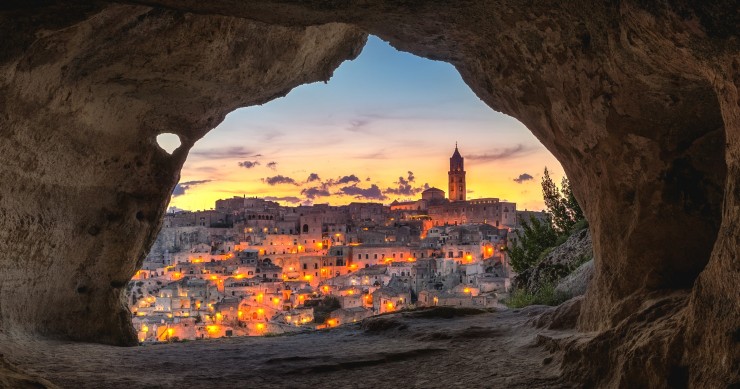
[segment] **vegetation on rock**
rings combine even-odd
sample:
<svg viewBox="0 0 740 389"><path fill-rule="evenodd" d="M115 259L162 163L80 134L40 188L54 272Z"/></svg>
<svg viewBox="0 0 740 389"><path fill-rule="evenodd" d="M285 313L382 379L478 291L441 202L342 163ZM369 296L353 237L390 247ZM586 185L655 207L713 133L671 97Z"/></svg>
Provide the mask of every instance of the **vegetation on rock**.
<svg viewBox="0 0 740 389"><path fill-rule="evenodd" d="M542 182L543 197L548 211L549 219L542 221L530 216L530 221L522 221L522 229L517 244L508 251L511 267L517 274L514 280L514 288L506 303L509 307L516 308L536 304L557 305L571 297L564 293L555 291L557 282L570 274L581 265L593 257L590 238L584 230L589 226L572 192L568 178L564 176L559 189L550 176L546 167ZM574 246L560 250L561 246Z"/></svg>

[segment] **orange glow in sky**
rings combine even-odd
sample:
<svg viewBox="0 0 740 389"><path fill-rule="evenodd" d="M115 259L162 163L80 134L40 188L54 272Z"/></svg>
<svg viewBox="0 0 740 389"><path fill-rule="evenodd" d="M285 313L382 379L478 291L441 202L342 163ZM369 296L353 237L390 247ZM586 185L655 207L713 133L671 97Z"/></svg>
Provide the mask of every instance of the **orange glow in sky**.
<svg viewBox="0 0 740 389"><path fill-rule="evenodd" d="M516 202L518 209L541 210L543 206L540 182L545 165L558 185L563 174L560 164L519 121L490 109L465 85L457 71L449 64L424 59L398 51L376 37L371 37L359 58L342 64L328 83L317 83L297 87L287 96L261 106L237 109L193 147L181 173L181 179L172 196L169 206L189 210L212 209L217 199L241 196L266 198L291 206L314 203L347 204L354 201L370 201L388 204L395 200L417 199L425 187L436 187L447 192L447 172L456 141L466 162L468 199L490 197Z"/></svg>

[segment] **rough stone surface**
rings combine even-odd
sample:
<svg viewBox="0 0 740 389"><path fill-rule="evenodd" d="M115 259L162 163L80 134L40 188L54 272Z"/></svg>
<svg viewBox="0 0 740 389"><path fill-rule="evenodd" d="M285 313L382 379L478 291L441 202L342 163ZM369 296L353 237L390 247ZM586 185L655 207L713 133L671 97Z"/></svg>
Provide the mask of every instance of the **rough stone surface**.
<svg viewBox="0 0 740 389"><path fill-rule="evenodd" d="M155 236L171 190L190 147L235 107L264 103L302 83L327 78L340 62L357 54L367 32L379 35L400 49L455 65L468 85L488 106L520 119L562 163L590 223L595 255L594 278L583 301L577 327L591 335L563 343L545 341L543 345L564 351L564 375L597 387L722 387L740 383L738 342L740 265L737 251L740 246L740 68L737 5L735 1L578 1L557 2L504 0L495 2L379 1L370 2L265 0L261 1L141 0L126 5L92 2L42 0L5 3L0 12L0 181L0 332L10 338L42 335L126 345L134 340L120 296L121 287L136 269ZM178 133L184 145L169 156L157 147L153 137L162 132Z"/></svg>
<svg viewBox="0 0 740 389"><path fill-rule="evenodd" d="M594 270L594 260L589 260L581 265L570 274L558 282L555 288L555 292L572 297L584 295L592 278Z"/></svg>
<svg viewBox="0 0 740 389"><path fill-rule="evenodd" d="M536 329L527 324L534 314L550 311L552 307L537 307L521 312L497 312L447 318L432 314L427 316L395 314L373 318L370 325L359 324L341 327L330 330L290 336L259 338L235 338L126 348L82 343L52 342L12 345L15 363L25 370L36 373L66 388L170 388L193 387L224 388L246 387L253 388L389 388L434 388L477 387L537 389L569 388L574 386L560 377L562 352L548 350L541 345L545 340L566 339L577 336L573 330ZM377 325L380 320L390 325Z"/></svg>
<svg viewBox="0 0 740 389"><path fill-rule="evenodd" d="M592 259L594 255L592 239L588 229L583 229L572 234L565 242L549 251L542 259L539 263L514 277L514 286L517 288L522 288L530 291L534 291L543 285L550 284L554 286L558 285L561 280L567 277L577 270L583 263ZM583 290L580 294L585 292L586 284L582 285ZM572 297L578 294L568 294ZM590 276L586 283L590 280Z"/></svg>

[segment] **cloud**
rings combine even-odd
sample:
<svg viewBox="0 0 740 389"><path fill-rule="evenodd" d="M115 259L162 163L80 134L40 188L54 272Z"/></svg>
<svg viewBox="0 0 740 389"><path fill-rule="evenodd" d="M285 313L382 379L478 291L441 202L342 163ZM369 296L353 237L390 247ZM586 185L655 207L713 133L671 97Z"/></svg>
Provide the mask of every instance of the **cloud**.
<svg viewBox="0 0 740 389"><path fill-rule="evenodd" d="M271 169L276 170L277 164L277 162L273 161L272 161L268 163L267 162L266 166Z"/></svg>
<svg viewBox="0 0 740 389"><path fill-rule="evenodd" d="M519 184L521 184L526 181L532 180L534 177L531 175L527 173L522 173L524 174L521 174L516 178L512 180L516 182Z"/></svg>
<svg viewBox="0 0 740 389"><path fill-rule="evenodd" d="M285 184L300 185L292 178L280 175L276 175L276 176L264 178L261 180L269 185L273 186L281 184Z"/></svg>
<svg viewBox="0 0 740 389"><path fill-rule="evenodd" d="M526 147L521 144L519 144L513 147L495 150L491 152L477 155L468 155L464 157L468 159L476 161L493 161L500 160L513 159L518 158L531 153L535 150L530 147Z"/></svg>
<svg viewBox="0 0 740 389"><path fill-rule="evenodd" d="M185 194L191 187L206 183L211 182L211 180L197 180L195 181L190 181L178 183L175 187L172 192L172 196L175 197L180 196Z"/></svg>
<svg viewBox="0 0 740 389"><path fill-rule="evenodd" d="M346 129L351 132L359 132L363 130L368 124L372 122L371 118L367 118L363 117L364 118L358 118L350 120L349 125Z"/></svg>
<svg viewBox="0 0 740 389"><path fill-rule="evenodd" d="M261 135L263 141L270 141L283 136L284 134L283 132L276 130L270 130L263 132Z"/></svg>
<svg viewBox="0 0 740 389"><path fill-rule="evenodd" d="M360 188L355 185L342 187L339 191L338 194L353 196L358 199L381 200L387 199L387 197L385 196L377 185L373 184L370 188Z"/></svg>
<svg viewBox="0 0 740 389"><path fill-rule="evenodd" d="M293 196L278 197L272 196L265 196L264 199L270 201L284 202L293 203L299 203L302 201L300 198Z"/></svg>
<svg viewBox="0 0 740 389"><path fill-rule="evenodd" d="M358 183L361 181L360 180L356 175L352 174L350 175L341 177L333 184L335 185L339 185L353 183Z"/></svg>
<svg viewBox="0 0 740 389"><path fill-rule="evenodd" d="M315 181L319 181L321 180L318 174L316 173L311 173L306 181L306 183L314 182Z"/></svg>
<svg viewBox="0 0 740 389"><path fill-rule="evenodd" d="M317 197L327 197L331 195L329 191L328 190L315 187L311 188L308 188L302 189L300 193L305 196L309 199L314 199Z"/></svg>
<svg viewBox="0 0 740 389"><path fill-rule="evenodd" d="M239 162L238 165L247 169L250 169L256 166L260 165L261 164L257 161L242 161L244 162Z"/></svg>
<svg viewBox="0 0 740 389"><path fill-rule="evenodd" d="M386 159L388 158L385 152L385 151L380 150L382 151L373 152L365 154L356 155L354 158L361 159Z"/></svg>
<svg viewBox="0 0 740 389"><path fill-rule="evenodd" d="M388 188L383 192L386 194L392 194L402 196L413 196L421 192L426 189L428 189L429 185L425 183L423 186L419 187L412 185L415 181L415 177L412 171L407 171L408 175L407 178L401 177L395 182L398 186L394 188Z"/></svg>
<svg viewBox="0 0 740 389"><path fill-rule="evenodd" d="M208 159L212 160L221 159L243 158L243 159L260 156L252 151L240 146L234 147L226 147L202 149L194 149L189 152L190 156L200 159Z"/></svg>

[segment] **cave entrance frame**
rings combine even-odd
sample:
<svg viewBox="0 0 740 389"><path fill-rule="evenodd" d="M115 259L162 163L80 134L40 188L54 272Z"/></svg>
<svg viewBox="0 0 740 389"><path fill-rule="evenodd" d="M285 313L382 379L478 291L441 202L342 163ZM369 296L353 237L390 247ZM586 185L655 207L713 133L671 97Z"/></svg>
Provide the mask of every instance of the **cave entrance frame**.
<svg viewBox="0 0 740 389"><path fill-rule="evenodd" d="M740 236L740 223L736 222L740 196L736 182L740 164L740 115L738 111L738 47L732 2L713 8L702 5L656 5L648 10L630 2L541 4L470 2L453 8L442 2L418 2L328 5L323 3L249 2L228 8L219 2L202 5L150 0L148 6L98 3L90 6L49 4L30 10L12 8L1 14L9 44L0 57L3 74L2 169L2 244L0 322L5 333L27 332L114 344L132 344L136 339L120 297L124 286L139 267L160 226L163 210L190 147L234 109L270 101L300 84L327 79L341 61L357 56L368 31L401 50L453 64L473 91L491 107L520 120L561 162L590 221L596 258L596 275L580 310L579 329L603 332L595 347L617 329L646 334L662 325L669 329L642 345L617 342L611 350L649 359L651 350L678 349L648 367L655 377L686 370L685 379L697 384L737 382L732 337L738 320L736 243ZM174 132L183 144L169 155L156 145L157 134ZM639 313L651 310L660 320L641 327ZM624 363L604 369L636 372L647 367ZM23 286L45 281L45 288L29 295ZM680 239L692 230L692 239Z"/></svg>

